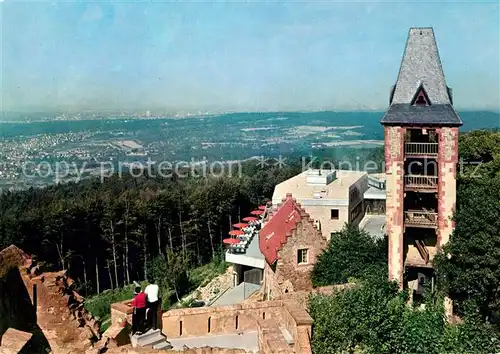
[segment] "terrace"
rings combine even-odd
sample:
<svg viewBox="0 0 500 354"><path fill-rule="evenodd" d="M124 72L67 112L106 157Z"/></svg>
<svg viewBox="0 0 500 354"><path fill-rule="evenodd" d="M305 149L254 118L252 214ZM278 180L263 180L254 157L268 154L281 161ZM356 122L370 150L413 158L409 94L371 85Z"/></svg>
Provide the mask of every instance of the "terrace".
<svg viewBox="0 0 500 354"><path fill-rule="evenodd" d="M213 348L221 348L246 350L250 352L269 353L298 353L311 354L310 339L312 319L304 308L294 301L267 301L254 303L227 306L180 309L169 310L163 314L162 323L162 331L176 350L186 346L193 348L199 348L209 346Z"/></svg>
<svg viewBox="0 0 500 354"><path fill-rule="evenodd" d="M247 223L239 223L232 226L236 228L229 233L231 237L224 240L224 244L228 245L225 258L227 262L254 268L264 269L265 261L263 256L260 251L259 246L258 234L270 206L261 206L259 209L252 212L252 216L241 219Z"/></svg>

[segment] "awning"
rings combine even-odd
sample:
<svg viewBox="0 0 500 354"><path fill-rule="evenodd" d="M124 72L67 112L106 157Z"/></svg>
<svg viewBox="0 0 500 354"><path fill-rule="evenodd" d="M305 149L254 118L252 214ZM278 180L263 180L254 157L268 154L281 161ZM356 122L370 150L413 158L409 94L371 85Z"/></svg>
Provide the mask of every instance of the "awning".
<svg viewBox="0 0 500 354"><path fill-rule="evenodd" d="M249 226L248 225L247 223L237 223L232 226L239 229L242 229Z"/></svg>
<svg viewBox="0 0 500 354"><path fill-rule="evenodd" d="M253 215L260 215L264 214L264 211L260 210L255 210L250 213Z"/></svg>
<svg viewBox="0 0 500 354"><path fill-rule="evenodd" d="M233 230L229 232L229 235L233 236L237 236L244 235L244 232L240 230Z"/></svg>
<svg viewBox="0 0 500 354"><path fill-rule="evenodd" d="M258 209L263 211L267 209L267 206L265 205L261 205L263 206L259 206Z"/></svg>
<svg viewBox="0 0 500 354"><path fill-rule="evenodd" d="M229 245L238 244L240 241L234 238L227 238L223 240L223 244L224 243Z"/></svg>
<svg viewBox="0 0 500 354"><path fill-rule="evenodd" d="M258 221L258 218L250 216L248 217L246 217L241 220L248 222L257 221Z"/></svg>

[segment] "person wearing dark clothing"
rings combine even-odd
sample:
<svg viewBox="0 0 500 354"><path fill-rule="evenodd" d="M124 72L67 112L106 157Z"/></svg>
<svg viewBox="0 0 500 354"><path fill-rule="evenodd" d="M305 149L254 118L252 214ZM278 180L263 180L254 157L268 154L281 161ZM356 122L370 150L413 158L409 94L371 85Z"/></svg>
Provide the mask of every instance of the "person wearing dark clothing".
<svg viewBox="0 0 500 354"><path fill-rule="evenodd" d="M146 294L142 292L140 287L136 287L135 291L136 295L133 300L131 304L133 308L132 321L132 334L135 334L137 332L144 332L144 324L146 312L146 305L147 301Z"/></svg>

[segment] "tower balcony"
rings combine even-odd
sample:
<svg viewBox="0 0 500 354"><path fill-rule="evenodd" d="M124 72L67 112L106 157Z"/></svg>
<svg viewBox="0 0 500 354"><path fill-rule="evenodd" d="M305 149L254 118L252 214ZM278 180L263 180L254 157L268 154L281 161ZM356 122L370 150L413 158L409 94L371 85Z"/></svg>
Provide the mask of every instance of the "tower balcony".
<svg viewBox="0 0 500 354"><path fill-rule="evenodd" d="M438 143L430 143L410 142L405 142L405 156L424 157L438 157Z"/></svg>
<svg viewBox="0 0 500 354"><path fill-rule="evenodd" d="M404 187L405 191L433 192L437 191L438 183L438 176L414 175L404 175Z"/></svg>
<svg viewBox="0 0 500 354"><path fill-rule="evenodd" d="M406 227L427 228L437 228L438 214L435 212L419 210L409 210L404 212L404 222Z"/></svg>

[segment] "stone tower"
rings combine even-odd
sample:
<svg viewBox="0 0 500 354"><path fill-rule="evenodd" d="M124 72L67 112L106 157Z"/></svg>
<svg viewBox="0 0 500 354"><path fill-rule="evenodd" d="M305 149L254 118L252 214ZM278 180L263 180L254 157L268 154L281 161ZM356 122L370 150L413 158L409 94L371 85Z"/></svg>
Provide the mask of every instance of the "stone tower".
<svg viewBox="0 0 500 354"><path fill-rule="evenodd" d="M458 128L462 122L453 107L452 91L446 84L434 34L433 28L411 28L408 37L397 80L391 91L390 98L390 105L381 122L384 127L385 141L385 160L387 181L386 226L389 239L388 267L389 271L389 280L397 280L401 287L409 287L415 290L411 295L423 293L422 282L428 280L433 283L433 272L431 262L438 248L447 243L454 227L453 219L456 197L456 170L458 159Z"/></svg>

